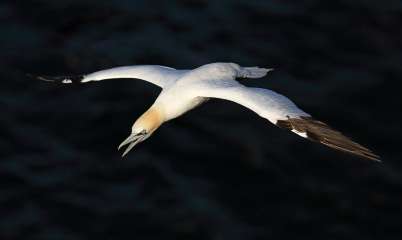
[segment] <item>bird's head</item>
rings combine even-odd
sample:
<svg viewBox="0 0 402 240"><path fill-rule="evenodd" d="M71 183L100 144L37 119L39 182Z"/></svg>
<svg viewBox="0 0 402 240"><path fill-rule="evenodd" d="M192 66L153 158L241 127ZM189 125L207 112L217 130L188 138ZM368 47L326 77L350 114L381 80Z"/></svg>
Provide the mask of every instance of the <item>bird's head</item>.
<svg viewBox="0 0 402 240"><path fill-rule="evenodd" d="M127 149L124 152L122 156L124 157L135 145L147 139L163 122L163 115L161 109L156 107L152 107L147 111L139 118L135 122L132 127L131 133L128 138L127 138L119 145L118 149L126 145L128 145Z"/></svg>

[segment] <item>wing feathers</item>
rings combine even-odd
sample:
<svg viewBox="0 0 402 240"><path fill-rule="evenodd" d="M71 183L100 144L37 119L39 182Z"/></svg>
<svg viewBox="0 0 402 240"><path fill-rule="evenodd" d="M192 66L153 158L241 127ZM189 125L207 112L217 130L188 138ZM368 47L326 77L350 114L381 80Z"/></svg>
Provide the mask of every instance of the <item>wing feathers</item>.
<svg viewBox="0 0 402 240"><path fill-rule="evenodd" d="M380 157L372 152L368 149L357 143L352 141L341 133L331 128L326 124L322 122L312 119L314 118L301 116L300 118L289 118L286 120L278 120L276 124L278 126L290 130L294 130L300 133L305 133L308 139L317 142L321 143L329 147L345 152L369 159L371 160L380 161Z"/></svg>
<svg viewBox="0 0 402 240"><path fill-rule="evenodd" d="M188 70L178 70L169 67L156 65L137 65L133 66L129 66L117 67L109 69L99 71L86 75L82 82L97 81L108 79L125 78L132 78L139 79L150 82L162 88L173 83L184 74Z"/></svg>
<svg viewBox="0 0 402 240"><path fill-rule="evenodd" d="M294 103L284 96L267 89L255 88L247 88L234 81L222 80L224 83L213 81L206 83L202 83L196 87L198 96L207 97L219 98L235 102L252 110L262 117L267 119L278 126L292 131L300 136L338 150L376 161L380 161L380 157L361 145L354 142L337 131L332 129L325 123L315 120L308 114L297 107Z"/></svg>
<svg viewBox="0 0 402 240"><path fill-rule="evenodd" d="M50 82L53 82L62 84L81 83L84 78L84 75L78 75L74 76L34 76L39 80Z"/></svg>
<svg viewBox="0 0 402 240"><path fill-rule="evenodd" d="M45 81L60 83L64 84L79 83L83 83L93 81L99 81L108 79L125 78L132 78L144 80L154 84L163 88L175 82L179 78L183 76L189 70L178 70L168 67L156 65L138 65L134 66L126 66L107 69L91 73L86 75L68 76L37 76L37 79Z"/></svg>

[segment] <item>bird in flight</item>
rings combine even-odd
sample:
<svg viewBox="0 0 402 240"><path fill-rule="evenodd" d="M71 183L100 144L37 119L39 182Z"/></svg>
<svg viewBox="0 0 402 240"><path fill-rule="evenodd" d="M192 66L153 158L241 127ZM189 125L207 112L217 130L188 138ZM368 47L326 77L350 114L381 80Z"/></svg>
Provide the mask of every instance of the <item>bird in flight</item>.
<svg viewBox="0 0 402 240"><path fill-rule="evenodd" d="M41 80L65 84L90 82L121 78L131 78L145 80L162 88L161 92L149 109L138 118L132 126L130 135L118 146L119 151L123 146L128 146L123 153L123 157L137 144L151 136L153 132L165 122L176 118L203 103L210 98L217 98L235 102L251 110L281 128L287 129L304 138L321 143L331 148L372 160L380 161L380 157L365 147L351 140L322 122L316 120L299 108L288 98L271 90L244 86L235 79L261 78L274 69L255 67L243 67L234 63L210 63L191 70L179 70L165 66L153 65L139 65L118 67L99 71L85 75L52 77L46 76L36 76Z"/></svg>

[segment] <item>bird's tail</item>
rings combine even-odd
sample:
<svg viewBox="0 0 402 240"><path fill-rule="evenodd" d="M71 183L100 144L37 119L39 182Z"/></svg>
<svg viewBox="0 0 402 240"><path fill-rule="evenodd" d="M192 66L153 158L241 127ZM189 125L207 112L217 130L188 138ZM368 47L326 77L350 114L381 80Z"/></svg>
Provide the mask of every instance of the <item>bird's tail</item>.
<svg viewBox="0 0 402 240"><path fill-rule="evenodd" d="M264 77L267 73L274 70L273 68L269 68L251 67L244 67L240 69L239 77L244 78L260 78Z"/></svg>
<svg viewBox="0 0 402 240"><path fill-rule="evenodd" d="M62 84L63 84L82 83L82 79L83 80L85 76L84 75L66 76L44 76L46 75L39 76L28 74L27 75L27 76L35 78L39 80L50 82L52 82Z"/></svg>

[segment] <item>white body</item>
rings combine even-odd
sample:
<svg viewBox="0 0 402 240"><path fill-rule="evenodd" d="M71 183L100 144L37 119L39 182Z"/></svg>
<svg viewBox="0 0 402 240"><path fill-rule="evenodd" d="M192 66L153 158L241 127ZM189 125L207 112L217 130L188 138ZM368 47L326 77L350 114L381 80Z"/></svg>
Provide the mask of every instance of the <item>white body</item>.
<svg viewBox="0 0 402 240"><path fill-rule="evenodd" d="M250 88L245 87L235 80L238 77L248 76L245 72L247 68L242 68L238 65L233 63L214 63L205 65L185 73L173 83L166 86L164 88L156 100L155 105L161 108L165 115L165 121L170 120L177 117L204 102L209 98L220 98L236 102L249 108L274 123L279 119L285 119L289 116L293 117L296 115L310 116L298 108L289 100L283 96L275 93L266 89ZM264 76L270 69L254 68L252 69L257 70Z"/></svg>

